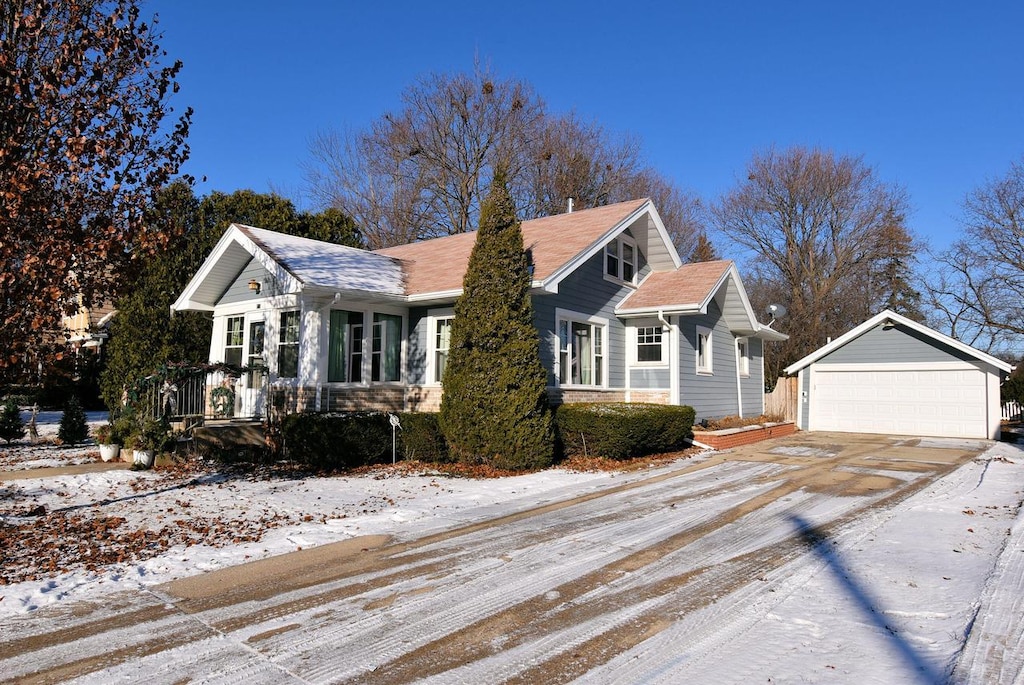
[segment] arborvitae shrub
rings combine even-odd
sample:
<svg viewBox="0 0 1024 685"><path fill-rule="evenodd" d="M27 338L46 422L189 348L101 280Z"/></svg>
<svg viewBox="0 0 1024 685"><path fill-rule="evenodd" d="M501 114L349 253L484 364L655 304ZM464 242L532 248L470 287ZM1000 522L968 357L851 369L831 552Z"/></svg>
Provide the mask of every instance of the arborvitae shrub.
<svg viewBox="0 0 1024 685"><path fill-rule="evenodd" d="M402 428L399 432L398 441L401 458L408 460L416 460L435 463L441 463L451 461L444 437L441 431L437 413L399 413Z"/></svg>
<svg viewBox="0 0 1024 685"><path fill-rule="evenodd" d="M9 445L12 440L23 438L26 433L25 424L21 417L19 407L13 399L8 399L0 410L0 438L4 439Z"/></svg>
<svg viewBox="0 0 1024 685"><path fill-rule="evenodd" d="M695 412L692 407L671 405L610 403L606 404L577 403L560 405L555 416L560 443L564 456L598 456L614 459L624 459L672 451L683 447L687 438L691 435Z"/></svg>
<svg viewBox="0 0 1024 685"><path fill-rule="evenodd" d="M63 412L58 431L58 438L63 444L72 445L84 442L89 436L89 432L85 414L77 398L73 396L68 401Z"/></svg>
<svg viewBox="0 0 1024 685"><path fill-rule="evenodd" d="M447 365L444 373L440 423L452 457L465 463L486 464L499 469L518 470L543 468L551 463L553 452L553 426L546 393L547 373L540 362L539 337L533 322L533 311L530 297L531 277L514 205L499 171L481 208L480 225L463 282L463 294L456 302Z"/></svg>

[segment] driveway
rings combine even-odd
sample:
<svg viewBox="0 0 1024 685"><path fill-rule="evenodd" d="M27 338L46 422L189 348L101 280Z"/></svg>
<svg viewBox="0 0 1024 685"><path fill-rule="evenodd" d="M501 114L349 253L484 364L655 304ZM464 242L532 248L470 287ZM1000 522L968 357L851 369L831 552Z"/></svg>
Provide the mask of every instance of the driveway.
<svg viewBox="0 0 1024 685"><path fill-rule="evenodd" d="M42 610L0 625L0 677L23 683L60 681L82 676L82 682L369 682L568 682L580 677L592 682L652 682L671 665L644 662L648 671L635 670L645 649L686 622L691 641L674 645L672 654L688 650L696 661L735 642L735 636L715 634L708 623L751 606L769 607L784 599L778 592L798 574L822 566L819 542L832 539L838 546L855 527L861 537L897 514L900 503L977 457L990 444L983 441L897 438L853 434L800 433L655 470L647 478L409 542L393 543L382 537L361 538L172 582L147 593L125 593L100 603ZM663 661L671 650L657 651Z"/></svg>

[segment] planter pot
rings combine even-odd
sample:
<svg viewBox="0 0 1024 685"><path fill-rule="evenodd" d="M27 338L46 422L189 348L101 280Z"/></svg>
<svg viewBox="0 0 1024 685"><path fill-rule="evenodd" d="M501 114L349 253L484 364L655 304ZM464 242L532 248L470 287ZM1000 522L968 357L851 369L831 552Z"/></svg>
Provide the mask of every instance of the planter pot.
<svg viewBox="0 0 1024 685"><path fill-rule="evenodd" d="M121 448L121 446L117 444L100 444L99 447L102 461L107 462L118 459Z"/></svg>
<svg viewBox="0 0 1024 685"><path fill-rule="evenodd" d="M142 466L146 468L151 468L155 461L156 450L139 450L137 449L133 451L133 464Z"/></svg>

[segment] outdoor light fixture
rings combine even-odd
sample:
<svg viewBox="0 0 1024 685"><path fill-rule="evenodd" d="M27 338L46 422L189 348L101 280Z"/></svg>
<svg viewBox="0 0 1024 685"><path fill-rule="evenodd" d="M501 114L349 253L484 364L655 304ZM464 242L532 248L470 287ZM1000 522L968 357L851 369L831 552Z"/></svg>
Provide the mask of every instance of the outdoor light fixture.
<svg viewBox="0 0 1024 685"><path fill-rule="evenodd" d="M248 289L258 294L261 292L261 284L257 281L255 279L251 279L248 283Z"/></svg>

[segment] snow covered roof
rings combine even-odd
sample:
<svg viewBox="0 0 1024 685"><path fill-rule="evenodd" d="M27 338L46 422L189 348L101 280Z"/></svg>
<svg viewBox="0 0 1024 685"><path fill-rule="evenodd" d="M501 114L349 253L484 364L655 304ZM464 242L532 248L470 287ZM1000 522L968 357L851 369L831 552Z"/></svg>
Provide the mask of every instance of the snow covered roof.
<svg viewBox="0 0 1024 685"><path fill-rule="evenodd" d="M276 232L239 224L233 224L304 285L347 291L365 291L369 293L404 296L402 265L399 261L390 257L360 249Z"/></svg>
<svg viewBox="0 0 1024 685"><path fill-rule="evenodd" d="M401 263L393 258L359 249L285 234L240 224L231 224L202 266L172 306L172 311L212 311L225 291L251 261L256 260L273 276L281 294L296 293L308 288L400 298L404 296L404 279Z"/></svg>

